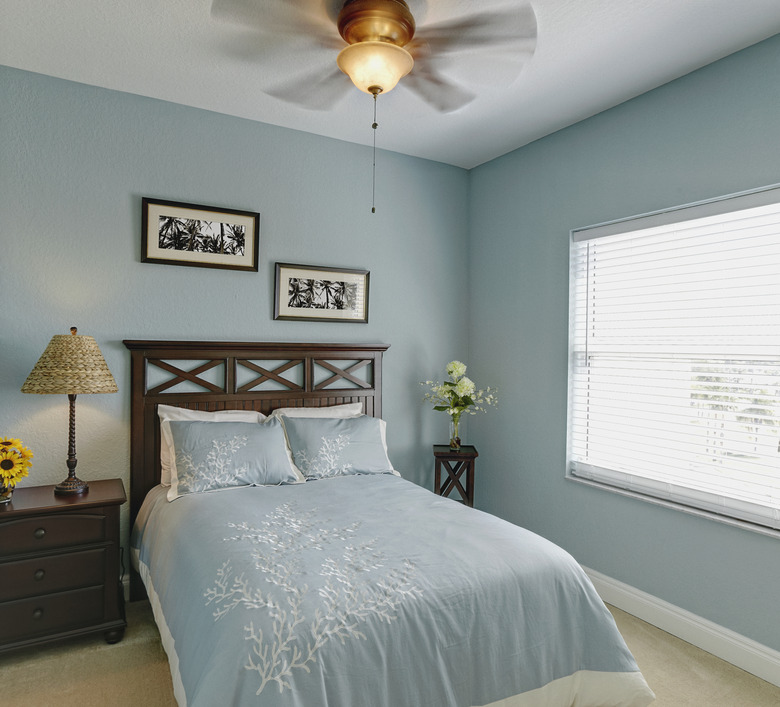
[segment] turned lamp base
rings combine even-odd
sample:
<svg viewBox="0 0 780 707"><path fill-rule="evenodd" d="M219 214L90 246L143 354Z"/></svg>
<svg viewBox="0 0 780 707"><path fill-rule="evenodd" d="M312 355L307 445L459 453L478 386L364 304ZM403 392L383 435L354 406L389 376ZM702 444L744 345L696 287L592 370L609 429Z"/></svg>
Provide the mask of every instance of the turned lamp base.
<svg viewBox="0 0 780 707"><path fill-rule="evenodd" d="M55 485L54 493L58 495L69 495L86 493L89 489L88 483L79 479L74 475L69 475L68 478L61 482L56 487Z"/></svg>
<svg viewBox="0 0 780 707"><path fill-rule="evenodd" d="M81 494L87 492L89 487L87 482L83 481L76 477L75 470L77 463L75 437L75 410L76 394L68 394L69 404L69 435L68 458L66 464L68 468L68 477L54 488L55 495L70 495Z"/></svg>

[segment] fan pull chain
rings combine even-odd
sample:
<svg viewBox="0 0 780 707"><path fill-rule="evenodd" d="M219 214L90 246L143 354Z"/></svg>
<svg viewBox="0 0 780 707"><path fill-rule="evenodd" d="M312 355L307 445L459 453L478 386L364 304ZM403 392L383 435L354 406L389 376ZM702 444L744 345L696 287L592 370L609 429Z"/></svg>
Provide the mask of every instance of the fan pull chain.
<svg viewBox="0 0 780 707"><path fill-rule="evenodd" d="M372 184L372 205L371 212L375 213L376 172L376 130L378 126L377 119L377 99L378 91L373 93L374 105L374 113L372 127L373 131L373 161Z"/></svg>

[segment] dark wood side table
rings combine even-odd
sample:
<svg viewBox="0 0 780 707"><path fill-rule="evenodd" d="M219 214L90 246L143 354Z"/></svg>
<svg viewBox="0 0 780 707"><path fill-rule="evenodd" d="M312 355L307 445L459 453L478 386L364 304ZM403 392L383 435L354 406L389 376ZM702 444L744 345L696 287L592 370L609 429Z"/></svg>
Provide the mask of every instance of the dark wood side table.
<svg viewBox="0 0 780 707"><path fill-rule="evenodd" d="M0 506L0 652L89 633L102 632L107 642L114 643L122 639L126 625L120 576L119 508L127 500L121 479L89 481L89 492L79 495L55 496L53 486L26 487L15 489L11 503Z"/></svg>
<svg viewBox="0 0 780 707"><path fill-rule="evenodd" d="M474 503L474 482L475 460L478 455L476 448L470 445L463 445L459 451L450 450L449 445L434 445L433 450L435 461L434 493L443 496L449 496L452 491L456 489L461 497L457 500L472 508ZM446 478L442 479L442 470L446 472Z"/></svg>

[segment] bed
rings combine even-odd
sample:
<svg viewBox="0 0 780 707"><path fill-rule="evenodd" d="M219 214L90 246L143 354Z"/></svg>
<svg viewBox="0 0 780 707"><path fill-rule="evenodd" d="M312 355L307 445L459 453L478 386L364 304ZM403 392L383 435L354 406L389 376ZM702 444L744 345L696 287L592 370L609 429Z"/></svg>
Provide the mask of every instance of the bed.
<svg viewBox="0 0 780 707"><path fill-rule="evenodd" d="M132 359L131 442L132 598L148 595L170 664L175 696L181 707L256 705L263 707L609 707L644 707L654 698L602 601L577 563L560 548L526 530L433 493L403 479L386 454L386 428L381 413L383 345L257 343L125 340Z"/></svg>

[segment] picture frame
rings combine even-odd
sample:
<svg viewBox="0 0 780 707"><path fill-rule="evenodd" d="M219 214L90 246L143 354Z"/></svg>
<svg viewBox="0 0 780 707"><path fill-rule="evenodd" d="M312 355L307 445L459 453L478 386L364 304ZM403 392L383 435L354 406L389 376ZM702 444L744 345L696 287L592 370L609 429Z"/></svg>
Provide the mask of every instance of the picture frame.
<svg viewBox="0 0 780 707"><path fill-rule="evenodd" d="M144 197L142 201L142 262L175 265L248 271L258 272L259 230L259 213L234 209L155 199Z"/></svg>
<svg viewBox="0 0 780 707"><path fill-rule="evenodd" d="M274 320L322 321L360 323L368 323L369 270L294 264L276 262L275 270Z"/></svg>

